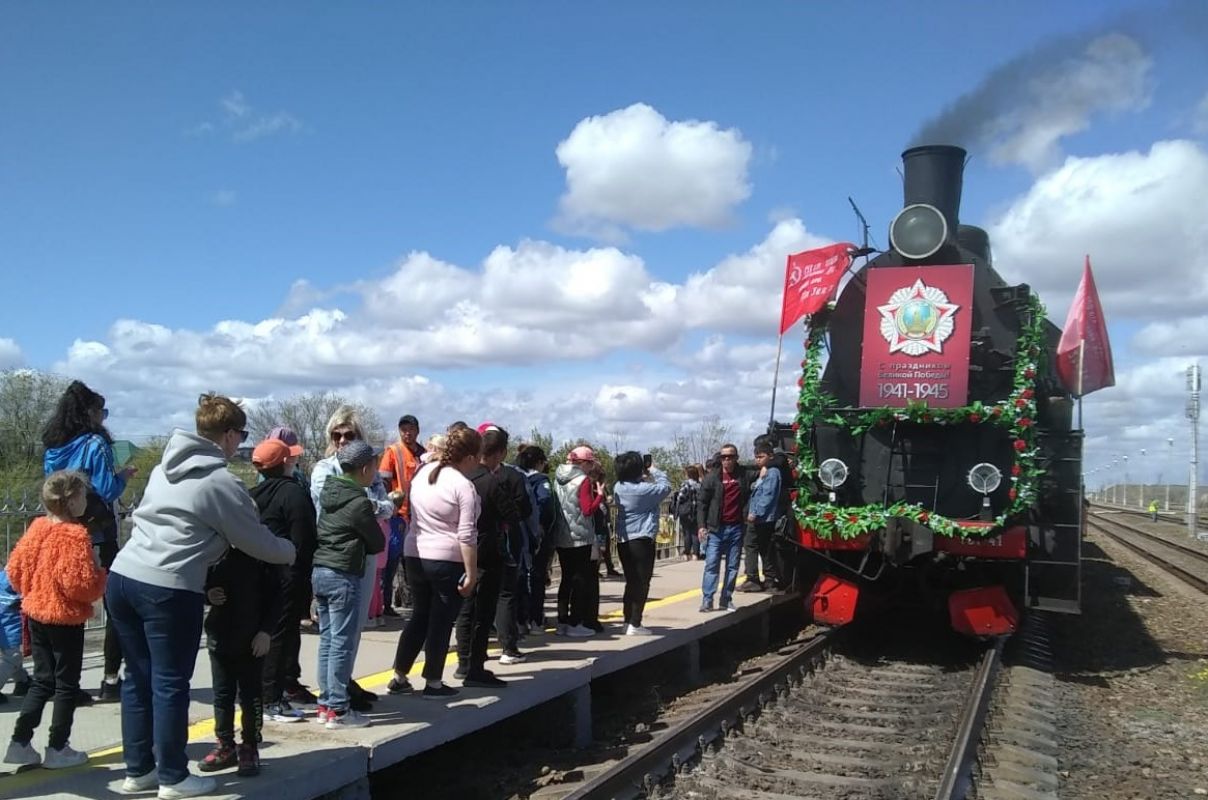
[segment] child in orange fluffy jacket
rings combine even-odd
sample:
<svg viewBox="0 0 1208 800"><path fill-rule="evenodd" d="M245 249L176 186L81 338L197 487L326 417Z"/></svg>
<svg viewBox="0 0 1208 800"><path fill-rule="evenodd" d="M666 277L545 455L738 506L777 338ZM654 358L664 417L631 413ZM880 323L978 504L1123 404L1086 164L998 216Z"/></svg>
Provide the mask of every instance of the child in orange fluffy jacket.
<svg viewBox="0 0 1208 800"><path fill-rule="evenodd" d="M22 608L29 620L34 666L32 682L15 724L4 762L23 766L41 764L50 769L73 767L88 762L87 754L73 750L69 745L82 665L85 621L93 615L93 604L105 593L106 573L95 562L88 530L76 521L85 511L88 480L81 472L57 470L46 478L41 495L47 514L33 521L12 552L6 569L13 587L22 597ZM32 735L40 723L45 706L53 697L54 703L45 759L31 746Z"/></svg>

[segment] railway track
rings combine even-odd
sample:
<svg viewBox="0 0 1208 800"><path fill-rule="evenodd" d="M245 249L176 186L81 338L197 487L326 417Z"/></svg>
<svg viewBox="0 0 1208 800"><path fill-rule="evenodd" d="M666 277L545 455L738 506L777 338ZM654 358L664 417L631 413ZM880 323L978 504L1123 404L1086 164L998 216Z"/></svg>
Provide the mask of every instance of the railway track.
<svg viewBox="0 0 1208 800"><path fill-rule="evenodd" d="M1204 593L1208 594L1208 554L1200 550L1168 539L1144 530L1137 526L1092 513L1086 520L1093 528Z"/></svg>
<svg viewBox="0 0 1208 800"><path fill-rule="evenodd" d="M678 723L649 745L565 796L565 800L707 798L745 797L760 800L819 797L868 798L963 798L968 794L981 735L1001 662L1003 641L987 645L951 641L927 647L914 636L902 654L893 634L872 637L865 631L841 630L780 651L778 660L688 719Z"/></svg>

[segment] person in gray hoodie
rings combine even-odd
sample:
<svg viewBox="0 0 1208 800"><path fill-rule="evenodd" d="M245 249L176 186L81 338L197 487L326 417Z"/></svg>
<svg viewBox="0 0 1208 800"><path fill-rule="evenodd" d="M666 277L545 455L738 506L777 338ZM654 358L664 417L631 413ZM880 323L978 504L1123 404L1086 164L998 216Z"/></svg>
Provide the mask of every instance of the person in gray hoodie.
<svg viewBox="0 0 1208 800"><path fill-rule="evenodd" d="M207 571L232 547L268 564L290 565L295 557L295 546L261 524L255 504L243 484L227 468L227 462L247 436L245 411L227 397L207 393L200 398L196 416L196 434L176 429L168 441L161 462L152 472L140 506L134 513L132 537L113 561L105 596L128 669L122 687L123 754L128 774L120 790L129 794L159 788L158 797L165 800L209 794L216 788L214 779L189 774L187 762L189 692L201 635Z"/></svg>

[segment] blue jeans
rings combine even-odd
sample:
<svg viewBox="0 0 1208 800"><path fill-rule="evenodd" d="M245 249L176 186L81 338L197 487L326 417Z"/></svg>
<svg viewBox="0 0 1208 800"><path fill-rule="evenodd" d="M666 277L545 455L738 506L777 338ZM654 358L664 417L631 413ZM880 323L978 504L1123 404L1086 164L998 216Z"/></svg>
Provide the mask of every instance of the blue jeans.
<svg viewBox="0 0 1208 800"><path fill-rule="evenodd" d="M204 599L201 593L155 586L110 572L105 598L126 664L126 677L122 685L121 716L124 758L129 776L142 776L156 769L158 756L158 778L161 786L176 784L188 777L186 746L188 738L188 716L190 685L200 644Z"/></svg>
<svg viewBox="0 0 1208 800"><path fill-rule="evenodd" d="M311 578L318 611L320 632L318 663L319 704L337 713L348 711L349 702L347 690L351 679L358 637L364 617L361 600L363 576L316 565Z"/></svg>
<svg viewBox="0 0 1208 800"><path fill-rule="evenodd" d="M726 562L726 573L719 599L719 606L723 608L728 605L734 592L740 565L740 560L743 542L743 526L738 523L721 525L717 531L709 532L705 544L705 566L702 586L703 604L711 605L716 591L720 572L720 562L724 555Z"/></svg>

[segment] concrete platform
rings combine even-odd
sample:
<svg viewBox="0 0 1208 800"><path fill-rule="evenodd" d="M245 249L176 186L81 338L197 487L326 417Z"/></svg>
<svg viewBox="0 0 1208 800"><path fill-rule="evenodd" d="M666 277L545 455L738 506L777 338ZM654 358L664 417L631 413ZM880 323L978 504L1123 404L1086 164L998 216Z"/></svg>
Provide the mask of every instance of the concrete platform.
<svg viewBox="0 0 1208 800"><path fill-rule="evenodd" d="M655 636L626 638L619 622L623 580L601 581L601 616L606 632L587 639L556 637L550 632L526 637L520 647L529 657L524 664L505 666L492 662L489 667L510 684L502 690L464 688L451 702L436 702L416 696L390 697L384 691L403 621L395 619L389 627L364 631L354 674L365 688L381 693L367 729L328 732L311 718L296 724L265 723L261 776L239 779L232 770L217 774L220 798L312 798L338 791L347 797L368 797L368 774L552 700L564 698L569 711L568 741L590 741L592 680L681 648L685 653L685 669L694 669L699 639L735 625L753 626L752 634L767 636L768 609L792 597L757 593L735 595L738 612L699 613L701 562L673 562L657 564L645 621ZM125 770L121 758L120 708L114 703L77 709L72 745L91 754L89 765L56 773L39 768L0 774L0 798L114 798ZM199 760L213 746L210 661L202 650L193 678L189 759ZM315 673L317 635L304 635L302 657L304 680ZM7 743L19 706L14 701L0 707L0 731ZM94 691L100 680L99 663L87 663L82 686ZM40 751L45 747L49 708L33 742ZM445 677L452 686L460 685L452 676L455 657L449 659ZM418 677L421 664L411 674Z"/></svg>

